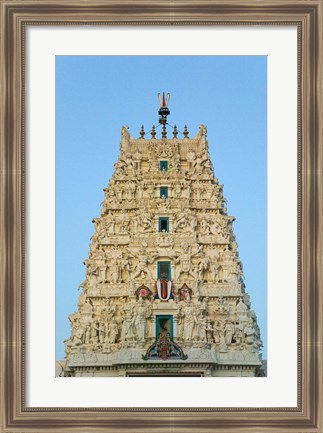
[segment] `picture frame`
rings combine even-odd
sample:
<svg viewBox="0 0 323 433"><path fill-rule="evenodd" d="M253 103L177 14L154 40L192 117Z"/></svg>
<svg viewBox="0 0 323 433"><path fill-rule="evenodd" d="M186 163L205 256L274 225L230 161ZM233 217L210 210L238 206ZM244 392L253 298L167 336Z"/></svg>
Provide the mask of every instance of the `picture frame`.
<svg viewBox="0 0 323 433"><path fill-rule="evenodd" d="M1 101L1 208L1 251L5 251L1 281L1 410L1 432L23 431L36 432L46 431L61 432L73 429L78 431L135 432L143 431L198 432L266 431L275 432L322 432L322 330L322 177L323 150L321 117L322 113L322 4L320 0L292 0L234 1L204 0L197 5L187 0L167 3L155 1L148 4L140 0L130 4L125 1L69 2L57 1L5 1L1 2ZM26 392L27 380L25 366L26 329L26 286L25 263L28 252L25 245L25 220L26 212L25 181L27 175L25 157L26 130L25 33L28 25L92 25L162 25L166 26L201 25L258 25L277 26L296 25L298 30L298 261L298 405L294 408L203 408L69 408L39 408L26 406Z"/></svg>

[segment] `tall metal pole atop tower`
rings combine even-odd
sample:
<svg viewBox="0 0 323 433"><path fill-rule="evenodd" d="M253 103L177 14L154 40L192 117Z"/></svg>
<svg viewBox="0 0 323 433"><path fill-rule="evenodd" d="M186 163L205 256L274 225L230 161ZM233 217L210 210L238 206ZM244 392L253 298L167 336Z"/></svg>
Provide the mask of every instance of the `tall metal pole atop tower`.
<svg viewBox="0 0 323 433"><path fill-rule="evenodd" d="M159 116L159 123L163 125L166 125L167 123L167 117L170 113L170 110L168 109L168 105L170 97L170 95L168 92L165 96L165 92L161 93L163 94L158 93L158 97L160 106L160 108L158 112Z"/></svg>

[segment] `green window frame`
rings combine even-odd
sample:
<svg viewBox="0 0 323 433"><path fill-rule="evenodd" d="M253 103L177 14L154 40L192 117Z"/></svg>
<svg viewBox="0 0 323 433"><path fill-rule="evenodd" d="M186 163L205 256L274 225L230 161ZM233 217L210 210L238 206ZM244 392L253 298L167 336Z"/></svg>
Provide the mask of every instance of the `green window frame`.
<svg viewBox="0 0 323 433"><path fill-rule="evenodd" d="M171 280L171 262L169 261L159 261L157 264L157 275L158 279L164 278L166 275L164 274L167 274L167 279L170 280Z"/></svg>
<svg viewBox="0 0 323 433"><path fill-rule="evenodd" d="M161 186L160 189L160 197L161 199L164 194L167 199L168 197L168 187L166 186Z"/></svg>
<svg viewBox="0 0 323 433"><path fill-rule="evenodd" d="M168 171L168 161L166 161L162 160L161 162L160 160L160 171L164 170L167 171Z"/></svg>
<svg viewBox="0 0 323 433"><path fill-rule="evenodd" d="M169 218L167 217L160 217L159 220L159 232L162 232L164 230L167 232L169 232Z"/></svg>

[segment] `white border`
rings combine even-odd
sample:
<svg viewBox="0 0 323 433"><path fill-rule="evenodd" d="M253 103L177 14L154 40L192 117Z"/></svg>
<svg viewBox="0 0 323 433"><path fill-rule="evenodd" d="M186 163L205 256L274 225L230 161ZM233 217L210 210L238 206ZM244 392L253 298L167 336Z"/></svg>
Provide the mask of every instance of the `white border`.
<svg viewBox="0 0 323 433"><path fill-rule="evenodd" d="M199 27L163 28L157 27L107 27L67 28L31 27L27 29L27 115L27 203L28 213L27 241L27 295L27 406L92 407L172 406L259 407L296 407L297 382L296 377L297 331L296 315L297 225L297 180L296 176L297 86L297 44L296 27ZM55 340L55 143L55 55L150 55L268 55L268 291L268 344L269 378L125 378L54 378Z"/></svg>

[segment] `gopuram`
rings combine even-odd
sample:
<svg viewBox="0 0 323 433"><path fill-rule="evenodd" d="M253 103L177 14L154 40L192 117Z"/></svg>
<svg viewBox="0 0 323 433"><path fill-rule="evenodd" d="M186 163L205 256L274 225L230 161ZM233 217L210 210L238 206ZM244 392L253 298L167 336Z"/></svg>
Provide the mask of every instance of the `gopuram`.
<svg viewBox="0 0 323 433"><path fill-rule="evenodd" d="M257 376L261 365L261 340L255 312L251 310L249 297L245 289L242 266L233 229L234 217L228 215L222 186L215 176L209 154L206 127L201 125L194 138L190 138L186 125L182 133L167 124L169 94L159 95L160 105L159 115L160 139L154 126L148 134L142 126L139 139L133 138L126 127L122 127L119 157L105 194L100 217L92 219L96 230L91 240L89 255L85 261L86 275L78 301L78 311L70 315L71 335L66 342L66 374L74 377L133 376Z"/></svg>

